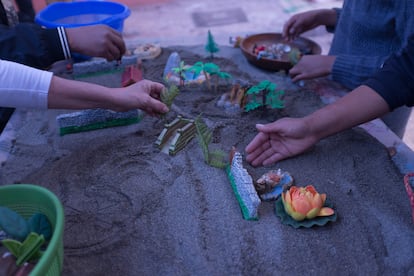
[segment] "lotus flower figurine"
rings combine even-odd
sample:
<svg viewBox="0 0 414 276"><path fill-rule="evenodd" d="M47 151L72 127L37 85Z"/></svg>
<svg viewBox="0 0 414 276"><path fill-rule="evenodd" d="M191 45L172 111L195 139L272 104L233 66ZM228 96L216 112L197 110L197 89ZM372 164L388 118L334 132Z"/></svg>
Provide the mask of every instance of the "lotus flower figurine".
<svg viewBox="0 0 414 276"><path fill-rule="evenodd" d="M334 214L334 210L328 207L324 207L325 202L326 198L326 194L319 194L316 190L311 184L305 187L301 187L293 186L287 191L282 194L282 200L285 211L296 221L301 221L305 219L312 219L318 216L330 216Z"/></svg>

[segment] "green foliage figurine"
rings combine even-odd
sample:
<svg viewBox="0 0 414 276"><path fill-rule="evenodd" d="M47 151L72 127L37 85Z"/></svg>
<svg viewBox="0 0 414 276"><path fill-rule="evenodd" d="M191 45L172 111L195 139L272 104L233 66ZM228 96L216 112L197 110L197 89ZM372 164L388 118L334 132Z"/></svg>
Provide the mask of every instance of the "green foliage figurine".
<svg viewBox="0 0 414 276"><path fill-rule="evenodd" d="M294 47L289 53L288 57L290 62L292 65L293 66L297 64L301 58L302 56L302 54L299 49Z"/></svg>
<svg viewBox="0 0 414 276"><path fill-rule="evenodd" d="M43 255L42 246L46 241L49 241L52 235L52 227L46 216L40 213L35 213L27 220L19 214L9 208L0 206L0 228L11 238L3 239L1 242L9 251L12 255L16 257L16 265L20 266L26 262L33 260L37 260Z"/></svg>
<svg viewBox="0 0 414 276"><path fill-rule="evenodd" d="M276 91L276 84L273 83L267 80L261 82L257 85L252 87L247 90L246 94L252 96L252 99L246 104L245 109L246 112L256 109L260 107L270 106L272 108L283 108L285 103L281 100L281 96L285 93L283 90Z"/></svg>
<svg viewBox="0 0 414 276"><path fill-rule="evenodd" d="M207 43L205 47L205 49L210 55L211 59L215 58L214 57L214 53L218 52L219 50L218 46L213 37L210 30L208 32L208 36Z"/></svg>
<svg viewBox="0 0 414 276"><path fill-rule="evenodd" d="M197 133L198 140L203 152L205 163L213 167L220 168L224 168L227 166L227 162L225 160L227 154L223 151L219 149L214 150L210 152L209 145L212 139L212 132L202 120L200 114L195 121Z"/></svg>
<svg viewBox="0 0 414 276"><path fill-rule="evenodd" d="M165 88L162 93L161 96L161 101L165 104L166 104L168 108L170 108L176 96L178 96L179 92L178 86L172 85L168 88Z"/></svg>
<svg viewBox="0 0 414 276"><path fill-rule="evenodd" d="M172 68L172 71L177 74L179 75L180 81L180 86L184 86L185 82L185 73L187 69L185 65L184 61L181 61L179 65L179 67Z"/></svg>
<svg viewBox="0 0 414 276"><path fill-rule="evenodd" d="M231 74L221 71L219 66L214 63L204 63L200 61L198 62L197 62L190 68L188 70L192 71L196 74L200 74L202 72L204 74L208 88L211 92L211 86L210 77L212 76L216 76L216 81L215 88L216 92L217 90L219 79L221 79L228 80L232 78Z"/></svg>

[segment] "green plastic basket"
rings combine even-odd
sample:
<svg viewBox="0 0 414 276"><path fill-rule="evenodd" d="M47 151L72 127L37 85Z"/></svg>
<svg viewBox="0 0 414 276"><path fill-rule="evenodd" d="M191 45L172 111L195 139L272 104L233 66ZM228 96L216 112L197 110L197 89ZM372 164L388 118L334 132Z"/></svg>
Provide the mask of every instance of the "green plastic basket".
<svg viewBox="0 0 414 276"><path fill-rule="evenodd" d="M31 276L49 276L60 275L63 267L63 241L64 215L63 208L61 203L55 194L45 188L39 186L28 184L14 184L10 185L0 186L0 206L5 206L15 211L24 217L27 218L36 213L41 213L46 215L52 225L53 231L52 237L43 256L41 258L30 273Z"/></svg>

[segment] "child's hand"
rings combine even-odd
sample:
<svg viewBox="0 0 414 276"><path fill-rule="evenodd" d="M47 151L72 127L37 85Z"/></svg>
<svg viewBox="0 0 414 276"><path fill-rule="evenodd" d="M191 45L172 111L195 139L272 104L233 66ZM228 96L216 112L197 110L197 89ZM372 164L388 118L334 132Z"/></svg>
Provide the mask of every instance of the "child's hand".
<svg viewBox="0 0 414 276"><path fill-rule="evenodd" d="M315 28L321 25L331 26L336 24L336 12L331 9L320 9L318 10L308 11L294 15L285 23L282 32L282 36L289 41L293 41L295 39L301 34L305 32Z"/></svg>
<svg viewBox="0 0 414 276"><path fill-rule="evenodd" d="M91 25L65 29L70 47L72 51L89 56L106 58L108 61L119 60L121 59L126 50L125 42L122 37L122 34L110 27L105 25Z"/></svg>
<svg viewBox="0 0 414 276"><path fill-rule="evenodd" d="M143 80L138 82L127 87L121 88L113 94L114 100L117 104L118 108L116 109L120 111L135 109L140 109L144 111L151 116L156 116L168 112L168 108L165 104L160 101L161 94L165 86L160 83L155 82L147 80Z"/></svg>
<svg viewBox="0 0 414 276"><path fill-rule="evenodd" d="M293 82L297 82L301 80L310 79L321 77L329 75L332 71L333 64L337 56L313 55L304 55L296 65L289 70L289 74Z"/></svg>

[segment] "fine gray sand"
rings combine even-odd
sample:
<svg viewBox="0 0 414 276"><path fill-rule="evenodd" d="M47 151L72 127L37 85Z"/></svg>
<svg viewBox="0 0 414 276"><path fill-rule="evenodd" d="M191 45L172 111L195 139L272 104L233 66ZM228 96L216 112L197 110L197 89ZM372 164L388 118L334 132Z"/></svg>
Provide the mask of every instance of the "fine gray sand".
<svg viewBox="0 0 414 276"><path fill-rule="evenodd" d="M281 162L268 168L246 166L255 179L269 170L279 168L290 173L298 186L313 185L333 203L338 219L322 227L295 229L282 223L275 213L274 202L263 202L259 210L260 219L256 221L245 221L224 170L208 166L205 162L198 141L194 139L174 157L161 152L154 144L165 123L172 121L178 114L194 120L200 113L213 133L212 148L229 152L233 145L244 154L244 148L256 134L255 123L268 123L284 116L303 116L324 105L316 91L338 88L327 80L309 82L303 87L296 86L282 73L271 73L258 70L246 62L239 49L223 47L213 62L237 78L255 83L267 79L278 84L278 89L285 89L285 108L281 110L257 111L241 114L227 113L216 105L217 99L229 89L222 84L217 92L208 90L205 85L184 88L175 100L173 109L164 120L146 116L139 124L60 136L55 116L72 111L19 111L12 122L16 135L11 155L1 168L0 183L31 183L49 188L60 198L65 208L64 257L63 275L414 275L414 233L409 202L403 183L403 176L391 160L386 148L361 129L357 128L343 132L323 140L307 153ZM172 51L177 50L187 64L210 61L201 47L172 47L165 49L159 58L143 62L144 78L161 81L165 62ZM118 73L89 76L81 79L110 86L120 86L121 77Z"/></svg>

